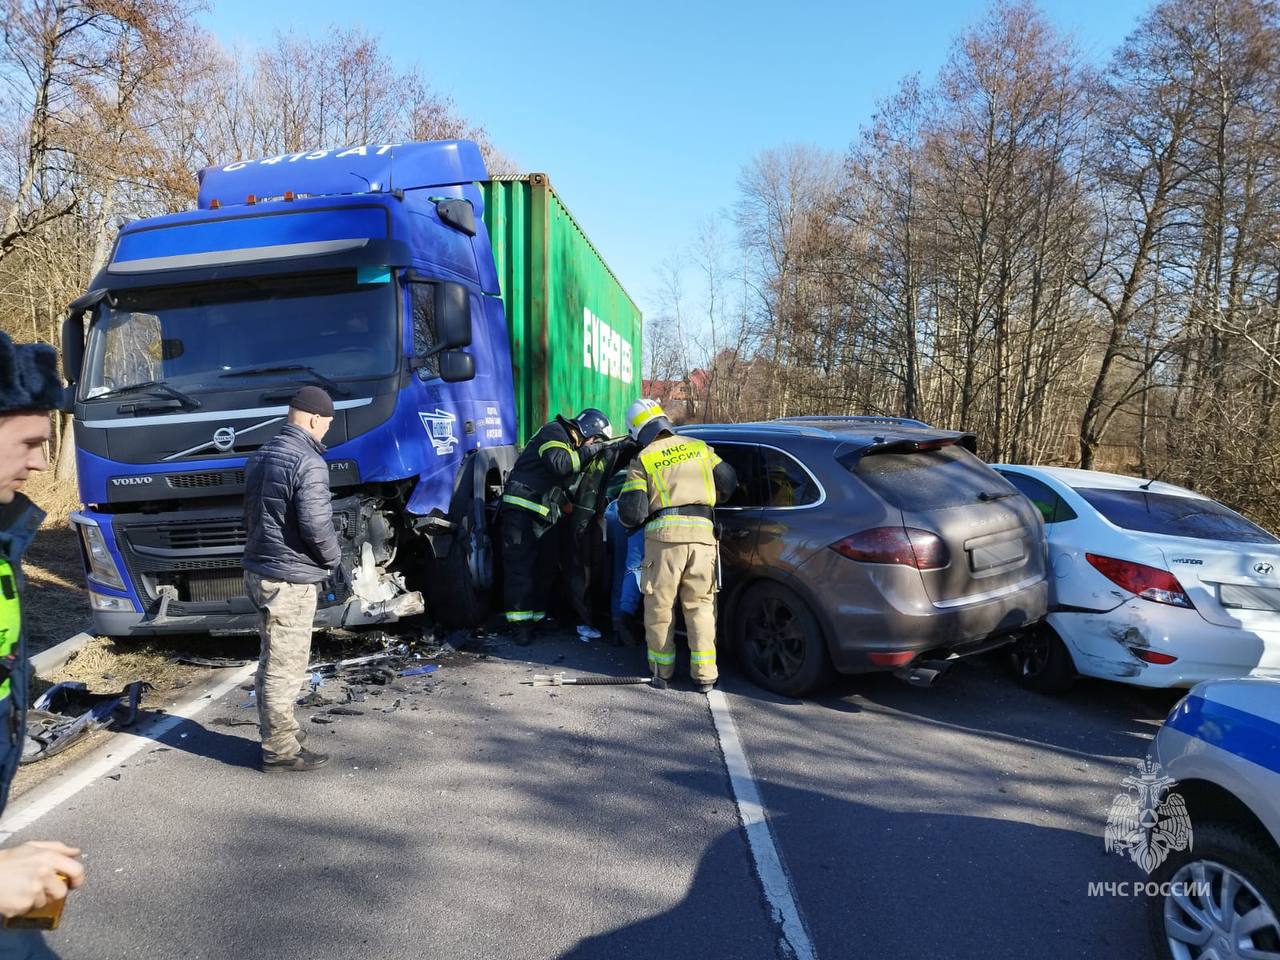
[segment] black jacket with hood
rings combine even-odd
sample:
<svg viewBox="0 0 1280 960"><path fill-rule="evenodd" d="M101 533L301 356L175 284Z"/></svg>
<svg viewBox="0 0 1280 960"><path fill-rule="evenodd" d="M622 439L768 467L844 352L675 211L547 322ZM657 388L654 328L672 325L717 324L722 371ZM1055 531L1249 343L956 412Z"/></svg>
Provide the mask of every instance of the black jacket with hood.
<svg viewBox="0 0 1280 960"><path fill-rule="evenodd" d="M300 427L287 423L280 433L252 455L247 463L244 517L247 534L243 563L245 569L266 579L297 584L322 583L338 568L341 554L333 520L328 467L321 454L325 448Z"/></svg>

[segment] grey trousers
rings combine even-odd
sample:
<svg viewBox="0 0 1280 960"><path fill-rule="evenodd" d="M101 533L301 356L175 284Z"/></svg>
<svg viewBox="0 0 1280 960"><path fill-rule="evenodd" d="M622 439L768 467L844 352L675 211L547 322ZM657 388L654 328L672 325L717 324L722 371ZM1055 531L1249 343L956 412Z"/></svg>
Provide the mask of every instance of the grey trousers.
<svg viewBox="0 0 1280 960"><path fill-rule="evenodd" d="M285 759L297 755L301 748L297 735L299 728L294 712L295 704L303 684L310 655L313 622L317 605L317 586L313 584L294 584L265 579L246 570L244 577L247 592L258 611L261 648L256 680L256 693L263 760Z"/></svg>

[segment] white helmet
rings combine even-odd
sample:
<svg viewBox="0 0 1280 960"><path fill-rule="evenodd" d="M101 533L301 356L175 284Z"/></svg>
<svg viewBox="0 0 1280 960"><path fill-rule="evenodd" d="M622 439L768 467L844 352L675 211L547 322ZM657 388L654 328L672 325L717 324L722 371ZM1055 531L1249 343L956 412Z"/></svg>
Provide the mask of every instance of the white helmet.
<svg viewBox="0 0 1280 960"><path fill-rule="evenodd" d="M631 438L642 444L646 444L661 430L672 430L673 428L661 405L652 399L642 398L633 403L626 412L627 429Z"/></svg>

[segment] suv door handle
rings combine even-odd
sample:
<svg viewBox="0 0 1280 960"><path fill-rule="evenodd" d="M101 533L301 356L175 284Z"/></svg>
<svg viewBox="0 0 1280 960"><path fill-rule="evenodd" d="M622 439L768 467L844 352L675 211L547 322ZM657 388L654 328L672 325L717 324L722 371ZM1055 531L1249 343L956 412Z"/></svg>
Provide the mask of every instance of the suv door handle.
<svg viewBox="0 0 1280 960"><path fill-rule="evenodd" d="M752 531L745 528L732 528L726 531L726 535L731 539L743 539L749 536Z"/></svg>

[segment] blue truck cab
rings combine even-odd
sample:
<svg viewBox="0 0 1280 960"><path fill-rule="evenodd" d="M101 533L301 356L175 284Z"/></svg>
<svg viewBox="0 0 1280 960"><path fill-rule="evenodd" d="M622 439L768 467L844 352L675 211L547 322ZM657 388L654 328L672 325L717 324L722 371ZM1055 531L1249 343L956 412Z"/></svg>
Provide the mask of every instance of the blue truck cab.
<svg viewBox="0 0 1280 960"><path fill-rule="evenodd" d="M421 612L429 602L444 622L473 623L484 615L493 570L485 518L518 451L510 339L478 183L487 177L480 151L468 140L405 144L370 144L231 163L202 171L197 209L130 223L121 229L108 262L68 311L63 335L67 377L74 387L74 425L81 508L71 519L81 535L95 631L108 635L252 631L257 617L242 584L244 470L248 455L276 433L286 417L288 399L301 384L316 383L330 391L337 411L326 442L336 526L343 552L342 573L322 589L317 625L334 627L386 622Z"/></svg>

